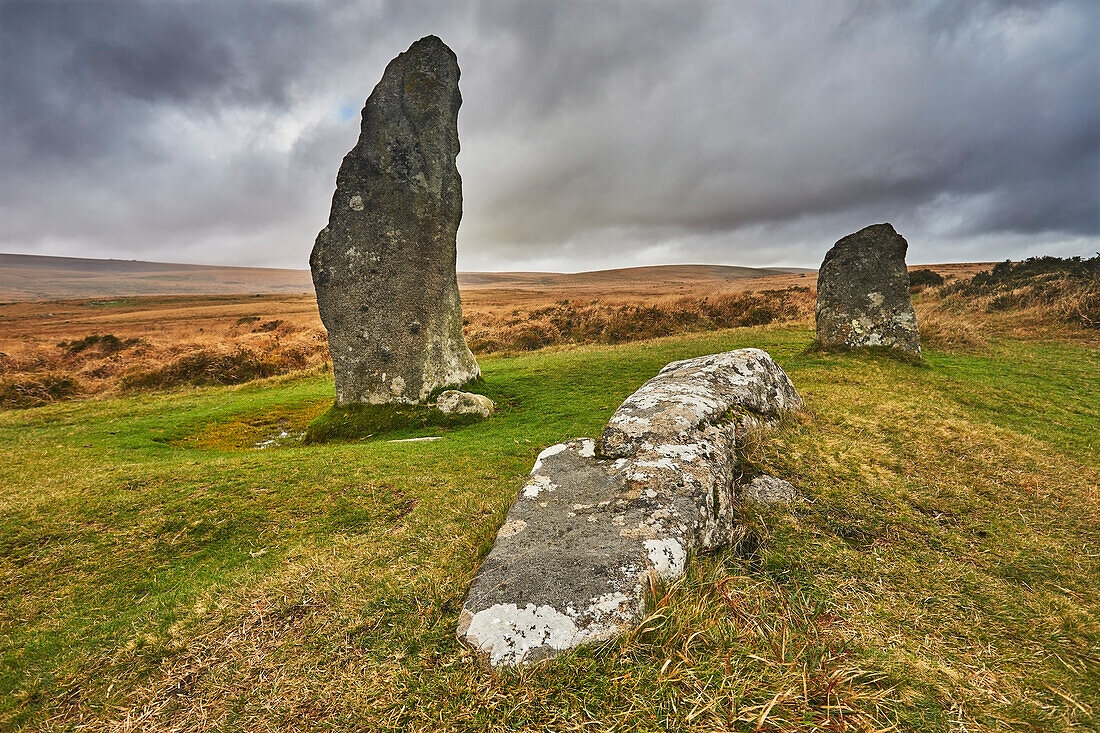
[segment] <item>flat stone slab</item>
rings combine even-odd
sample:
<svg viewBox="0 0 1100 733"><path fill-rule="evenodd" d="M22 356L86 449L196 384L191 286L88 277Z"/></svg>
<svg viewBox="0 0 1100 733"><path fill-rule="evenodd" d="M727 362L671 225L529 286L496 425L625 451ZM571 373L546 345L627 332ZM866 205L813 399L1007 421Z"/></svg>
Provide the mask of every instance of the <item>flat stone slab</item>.
<svg viewBox="0 0 1100 733"><path fill-rule="evenodd" d="M735 534L736 441L742 434L803 405L787 376L765 351L744 349L670 364L623 403L611 419L600 440L579 439L549 447L540 454L524 487L520 490L470 590L459 619L458 636L493 665L516 665L541 659L585 643L608 639L642 620L646 591L651 581L675 579L684 573L689 552L710 550L729 543Z"/></svg>

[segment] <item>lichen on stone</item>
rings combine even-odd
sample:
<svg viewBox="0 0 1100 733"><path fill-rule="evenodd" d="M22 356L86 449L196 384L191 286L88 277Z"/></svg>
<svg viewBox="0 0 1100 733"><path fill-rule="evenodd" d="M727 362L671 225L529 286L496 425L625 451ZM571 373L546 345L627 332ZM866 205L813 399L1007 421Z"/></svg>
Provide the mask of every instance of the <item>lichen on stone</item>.
<svg viewBox="0 0 1100 733"><path fill-rule="evenodd" d="M727 545L738 534L735 523L737 440L745 431L773 421L803 403L784 371L763 350L744 349L671 363L623 402L612 416L599 442L586 438L549 446L538 456L470 590L464 606L458 637L478 650L492 664L518 664L552 655L594 639L605 638L638 622L644 613L644 594L654 580L673 580L683 574L690 554Z"/></svg>

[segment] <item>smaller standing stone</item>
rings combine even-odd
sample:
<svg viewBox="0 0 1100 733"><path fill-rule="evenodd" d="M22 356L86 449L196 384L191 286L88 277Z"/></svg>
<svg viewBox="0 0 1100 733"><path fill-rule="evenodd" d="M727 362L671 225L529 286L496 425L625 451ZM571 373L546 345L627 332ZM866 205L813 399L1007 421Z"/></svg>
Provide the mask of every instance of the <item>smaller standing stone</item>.
<svg viewBox="0 0 1100 733"><path fill-rule="evenodd" d="M909 289L910 284L905 262L907 241L888 223L867 227L838 241L825 256L818 275L816 314L817 339L821 346L827 348L857 348L877 346L892 348L907 354L919 357L921 353L918 327Z"/></svg>

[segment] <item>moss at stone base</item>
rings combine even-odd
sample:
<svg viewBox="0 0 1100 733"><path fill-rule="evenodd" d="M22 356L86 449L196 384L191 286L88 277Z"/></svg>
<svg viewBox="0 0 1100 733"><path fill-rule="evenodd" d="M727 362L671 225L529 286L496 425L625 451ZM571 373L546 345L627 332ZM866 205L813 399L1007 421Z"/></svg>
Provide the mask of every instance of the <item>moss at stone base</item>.
<svg viewBox="0 0 1100 733"><path fill-rule="evenodd" d="M822 345L820 341L816 340L806 348L806 353L811 354L829 355L827 354L852 355L865 354L885 357L908 364L916 366L927 366L922 356L894 347L877 345L871 346L850 346L839 344Z"/></svg>
<svg viewBox="0 0 1100 733"><path fill-rule="evenodd" d="M394 404L334 405L311 422L307 427L303 442L309 444L360 439L385 436L392 437L434 427L448 428L471 424L480 420L476 415L447 415L432 407L421 404L398 405Z"/></svg>

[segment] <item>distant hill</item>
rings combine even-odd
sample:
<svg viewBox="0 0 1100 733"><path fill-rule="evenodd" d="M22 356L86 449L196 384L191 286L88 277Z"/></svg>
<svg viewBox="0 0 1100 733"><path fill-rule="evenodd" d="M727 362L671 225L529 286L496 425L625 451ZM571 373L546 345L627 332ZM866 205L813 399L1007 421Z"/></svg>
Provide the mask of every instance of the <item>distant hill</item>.
<svg viewBox="0 0 1100 733"><path fill-rule="evenodd" d="M666 265L624 268L574 273L511 272L497 273L485 273L479 272L459 273L460 286L477 289L502 288L530 289L538 287L561 288L581 287L588 288L603 284L614 287L628 282L633 283L648 282L664 285L671 283L697 284L701 282L728 281L798 273L811 273L815 270L796 268L758 268L722 265Z"/></svg>
<svg viewBox="0 0 1100 733"><path fill-rule="evenodd" d="M0 253L0 302L156 295L202 295L294 293L312 292L312 281L308 270L159 263L129 260L73 258ZM773 276L815 272L797 268L757 268L715 265L668 265L607 270L571 274L526 272L500 273L459 273L459 285L464 289L489 290L622 292L655 289L673 291L677 288Z"/></svg>
<svg viewBox="0 0 1100 733"><path fill-rule="evenodd" d="M268 268L227 267L148 262L128 260L73 258L10 254L0 254L0 300L15 301L155 295L270 293L295 293L313 290L309 271Z"/></svg>

